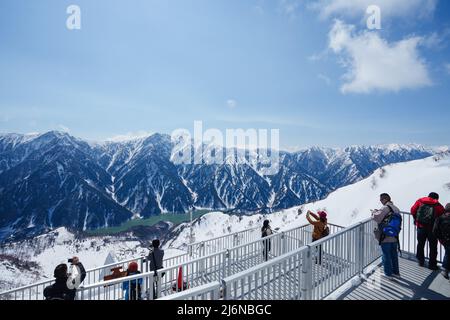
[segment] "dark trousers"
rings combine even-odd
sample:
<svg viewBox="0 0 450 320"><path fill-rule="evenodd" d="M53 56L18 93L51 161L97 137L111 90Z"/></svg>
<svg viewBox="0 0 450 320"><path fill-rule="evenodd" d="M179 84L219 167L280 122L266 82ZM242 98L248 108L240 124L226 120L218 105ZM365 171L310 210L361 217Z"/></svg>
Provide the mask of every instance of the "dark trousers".
<svg viewBox="0 0 450 320"><path fill-rule="evenodd" d="M398 243L383 243L381 244L382 254L382 262L384 270L385 275L390 276L394 275L392 274L398 275L399 273L398 247Z"/></svg>
<svg viewBox="0 0 450 320"><path fill-rule="evenodd" d="M445 247L445 254L442 266L443 266L444 269L448 271L450 270L450 246L448 243Z"/></svg>
<svg viewBox="0 0 450 320"><path fill-rule="evenodd" d="M429 266L436 266L437 264L438 246L438 242L437 238L433 234L431 228L417 228L417 237L418 241L417 248L417 254L416 256L419 261L423 263L425 260L425 255L424 253L427 240L429 244Z"/></svg>
<svg viewBox="0 0 450 320"><path fill-rule="evenodd" d="M265 261L268 261L269 257L269 253L271 249L271 244L270 240L264 240L263 243L263 256Z"/></svg>

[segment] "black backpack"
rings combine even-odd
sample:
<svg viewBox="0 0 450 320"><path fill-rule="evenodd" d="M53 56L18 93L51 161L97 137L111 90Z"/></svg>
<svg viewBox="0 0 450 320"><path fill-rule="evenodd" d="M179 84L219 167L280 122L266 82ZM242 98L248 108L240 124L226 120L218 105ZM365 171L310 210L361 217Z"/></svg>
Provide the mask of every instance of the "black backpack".
<svg viewBox="0 0 450 320"><path fill-rule="evenodd" d="M435 210L435 205L427 204L422 204L419 208L416 215L416 220L421 224L427 226L433 226L435 219L435 213L434 208Z"/></svg>
<svg viewBox="0 0 450 320"><path fill-rule="evenodd" d="M450 245L450 215L446 215L442 216L436 221L437 225L437 231L435 235L444 246L446 246Z"/></svg>
<svg viewBox="0 0 450 320"><path fill-rule="evenodd" d="M329 225L327 225L322 232L321 236L322 238L328 236L330 234L330 230L328 226Z"/></svg>

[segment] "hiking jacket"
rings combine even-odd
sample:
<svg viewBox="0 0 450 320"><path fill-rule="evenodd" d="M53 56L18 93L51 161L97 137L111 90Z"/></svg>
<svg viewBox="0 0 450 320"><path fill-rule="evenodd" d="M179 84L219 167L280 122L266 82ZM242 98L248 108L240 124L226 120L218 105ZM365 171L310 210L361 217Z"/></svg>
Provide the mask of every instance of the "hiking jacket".
<svg viewBox="0 0 450 320"><path fill-rule="evenodd" d="M306 217L310 224L312 224L314 228L312 237L314 242L315 241L318 240L322 238L322 235L327 226L327 222L323 222L318 215L317 215L313 213L307 213ZM310 215L311 215L317 220L315 221L311 219Z"/></svg>
<svg viewBox="0 0 450 320"><path fill-rule="evenodd" d="M150 252L148 256L147 255L147 260L150 261L150 270L153 271L160 269L164 268L163 267L164 250L162 250L158 248L153 248L155 249L150 250ZM156 269L155 266L155 262L156 264ZM153 257L154 254L154 259Z"/></svg>
<svg viewBox="0 0 450 320"><path fill-rule="evenodd" d="M44 296L46 300L74 300L75 298L76 293L76 289L70 289L68 288L66 283L67 281L67 277L63 278L55 279L55 283L49 286L44 289Z"/></svg>
<svg viewBox="0 0 450 320"><path fill-rule="evenodd" d="M444 207L440 204L438 200L433 199L429 197L423 197L425 198L418 199L412 207L411 209L411 213L414 218L415 224L418 228L422 228L426 227L431 228L434 226L425 226L421 224L416 221L416 217L418 209L424 204L434 205L434 211L435 219L436 219L442 215L443 215L445 211Z"/></svg>
<svg viewBox="0 0 450 320"><path fill-rule="evenodd" d="M394 205L393 202L389 202L381 208L381 209L374 212L373 215L373 219L378 225L383 222L383 221L387 215L391 214L392 212L396 213L400 213L400 212L399 208ZM394 237L386 236L381 243L397 243L398 239ZM381 236L381 231L377 227L375 231L375 236L379 241Z"/></svg>

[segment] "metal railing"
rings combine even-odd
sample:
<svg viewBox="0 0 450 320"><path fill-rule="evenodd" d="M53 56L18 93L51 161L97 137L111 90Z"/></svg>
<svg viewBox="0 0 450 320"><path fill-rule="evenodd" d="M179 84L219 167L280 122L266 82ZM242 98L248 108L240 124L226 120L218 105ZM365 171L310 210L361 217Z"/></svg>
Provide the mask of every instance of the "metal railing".
<svg viewBox="0 0 450 320"><path fill-rule="evenodd" d="M172 295L160 298L157 300L216 300L220 299L222 295L221 292L221 283L217 281L204 285L184 291L176 293Z"/></svg>
<svg viewBox="0 0 450 320"><path fill-rule="evenodd" d="M193 259L193 257L201 257L215 252L214 249L220 251L229 248L228 245L232 246L236 243L243 243L255 240L256 236L261 234L256 232L259 228L250 229L211 239L187 245L187 253L164 259L163 265L167 267L178 265ZM137 262L141 271L146 272L150 270L150 263L145 256L140 256L85 270L86 272L86 277L82 284L87 285L94 284L102 281L104 276L111 274L111 268L122 267L123 270L126 270L130 262ZM0 293L0 300L43 300L43 292L46 287L54 283L54 278L36 283L16 288ZM224 245L215 245L219 240L223 241Z"/></svg>
<svg viewBox="0 0 450 320"><path fill-rule="evenodd" d="M415 256L417 252L417 243L418 245L417 236L417 227L415 226L413 217L410 213L402 212L402 231L399 239L402 252L404 252L412 256ZM438 253L437 260L439 263L443 263L443 258L445 254L445 250L443 246L439 244L438 247ZM428 241L425 247L425 256L428 257L429 255L429 246Z"/></svg>
<svg viewBox="0 0 450 320"><path fill-rule="evenodd" d="M196 255L199 257L204 256L224 250L236 246L240 244L247 243L256 240L261 237L260 227L253 228L241 231L214 238L193 243L194 244L186 244L186 248L187 252L191 255Z"/></svg>
<svg viewBox="0 0 450 320"><path fill-rule="evenodd" d="M165 299L194 299L210 297L217 297L227 299L323 299L379 259L381 251L373 233L376 223L370 218L346 228L330 224L330 235L312 244L312 225L307 225L277 233L268 237L237 245L236 241L229 241L237 238L235 234L247 234L247 238L243 237L243 242L251 238L251 233L236 233L231 236L218 237L232 247L213 253L207 254L209 249L200 250L198 255L205 255L194 259L189 259L189 254L178 256L156 274L148 270L148 262L140 261L140 268L144 273L107 282L87 283L80 288L77 297L84 299L124 299L119 286L125 282L142 279L145 292L145 298L150 299L157 297ZM410 213L402 213L403 225L400 241L403 252L415 254L417 243L415 227ZM7 292L10 299L37 299L37 293L24 291L20 288ZM216 239L201 242L199 248L221 248ZM52 281L46 281L35 285L43 288ZM443 248L439 247L439 260L442 261ZM216 283L221 283L221 288L217 289Z"/></svg>
<svg viewBox="0 0 450 320"><path fill-rule="evenodd" d="M223 280L222 289L224 293L224 299L239 300L257 299L262 300L286 299L313 300L323 299L332 293L354 277L363 273L364 269L378 260L382 256L378 241L375 239L373 231L377 225L372 219L367 219L361 222L348 227L320 240L239 273L228 277ZM415 255L417 245L416 232L412 217L409 213L402 213L403 225L399 240L404 252ZM442 261L443 246L439 246L439 260Z"/></svg>
<svg viewBox="0 0 450 320"><path fill-rule="evenodd" d="M127 300L135 300L142 299L153 300L154 296L154 272L146 272L148 273L139 274L117 279L97 283L88 285L84 285L79 288L76 296L78 300L124 300L128 298ZM127 288L123 286L128 284Z"/></svg>

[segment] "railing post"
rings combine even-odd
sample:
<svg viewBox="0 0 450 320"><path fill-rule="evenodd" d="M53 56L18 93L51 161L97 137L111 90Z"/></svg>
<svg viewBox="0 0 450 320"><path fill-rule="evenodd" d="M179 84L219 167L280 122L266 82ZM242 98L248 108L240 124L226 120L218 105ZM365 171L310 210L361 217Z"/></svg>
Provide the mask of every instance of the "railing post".
<svg viewBox="0 0 450 320"><path fill-rule="evenodd" d="M233 245L236 246L239 244L238 241L239 243L238 234L234 234L233 239Z"/></svg>
<svg viewBox="0 0 450 320"><path fill-rule="evenodd" d="M302 290L301 300L310 300L312 296L312 263L311 248L308 244L306 251L302 256L302 273L301 292Z"/></svg>
<svg viewBox="0 0 450 320"><path fill-rule="evenodd" d="M201 245L202 257L206 255L205 253L206 249L206 248L204 241Z"/></svg>
<svg viewBox="0 0 450 320"><path fill-rule="evenodd" d="M226 283L224 279L221 280L222 284L222 296L223 300L229 300L228 297L228 292Z"/></svg>
<svg viewBox="0 0 450 320"><path fill-rule="evenodd" d="M225 265L226 267L224 271L226 277L230 275L231 263L230 252L228 248L225 253Z"/></svg>
<svg viewBox="0 0 450 320"><path fill-rule="evenodd" d="M282 247L281 254L285 254L288 250L287 249L287 244L285 234L285 232L283 232L281 233Z"/></svg>
<svg viewBox="0 0 450 320"><path fill-rule="evenodd" d="M358 227L357 238L357 250L356 254L357 264L357 270L359 275L362 275L364 268L364 253L365 255L364 248L365 240L364 228L364 224L360 223Z"/></svg>

